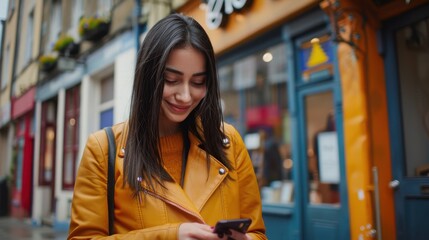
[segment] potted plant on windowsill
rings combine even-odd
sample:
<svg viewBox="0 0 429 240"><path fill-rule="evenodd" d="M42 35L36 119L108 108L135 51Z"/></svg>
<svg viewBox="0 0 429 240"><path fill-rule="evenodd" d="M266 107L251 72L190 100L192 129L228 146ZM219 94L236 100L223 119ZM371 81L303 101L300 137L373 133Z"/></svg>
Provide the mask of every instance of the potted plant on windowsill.
<svg viewBox="0 0 429 240"><path fill-rule="evenodd" d="M91 41L94 42L99 40L103 37L108 34L110 27L110 21L106 19L97 17L91 17L87 18L83 17L80 21L79 28L79 33L83 40Z"/></svg>
<svg viewBox="0 0 429 240"><path fill-rule="evenodd" d="M57 62L57 58L53 56L49 55L44 55L39 58L39 62L41 70L45 72L49 72L53 70L56 66Z"/></svg>
<svg viewBox="0 0 429 240"><path fill-rule="evenodd" d="M61 56L75 56L79 53L80 47L80 45L74 42L74 39L70 36L65 35L65 36L60 37L56 42L54 46L54 50L59 52Z"/></svg>

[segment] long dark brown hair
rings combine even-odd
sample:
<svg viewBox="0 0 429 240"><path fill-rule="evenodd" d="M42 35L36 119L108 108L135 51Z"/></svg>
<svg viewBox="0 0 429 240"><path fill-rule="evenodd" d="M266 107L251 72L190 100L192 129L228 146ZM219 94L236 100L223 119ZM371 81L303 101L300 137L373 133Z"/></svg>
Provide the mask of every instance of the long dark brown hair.
<svg viewBox="0 0 429 240"><path fill-rule="evenodd" d="M190 46L199 51L205 56L207 73L206 80L207 93L199 104L181 124L182 131L191 131L201 142L203 147L207 152L207 161L209 161L209 153L221 162L228 168L232 170L232 166L226 157L222 142L225 137L221 127L223 120L220 102L220 97L214 51L208 35L197 21L192 18L179 14L171 14L158 22L149 30L139 51L138 56L132 94L129 123L129 132L127 140L124 163L124 181L137 193L140 188L140 180L146 182L149 188L153 188L156 183L164 187L163 182L173 180L163 167L162 161L159 150L159 116L164 84L164 74L166 62L170 53L174 49Z"/></svg>

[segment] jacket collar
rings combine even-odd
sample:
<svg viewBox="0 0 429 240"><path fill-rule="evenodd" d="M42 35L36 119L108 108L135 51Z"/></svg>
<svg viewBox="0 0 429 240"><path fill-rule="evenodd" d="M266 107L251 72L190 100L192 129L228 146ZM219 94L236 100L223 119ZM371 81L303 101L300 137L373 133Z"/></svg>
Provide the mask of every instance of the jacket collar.
<svg viewBox="0 0 429 240"><path fill-rule="evenodd" d="M228 174L228 169L219 161L214 157L209 154L209 159L207 162L207 152L200 147L201 141L193 134L189 132L190 147L188 157L185 174L185 179L183 189L178 183L172 182L165 182L165 188L158 185L156 185L154 190L149 191L144 182L141 187L146 190L144 191L147 193L162 200L167 203L183 210L203 221L200 212L208 200L225 179ZM128 131L128 120L124 125L122 132L123 133L119 143L121 149L120 154L125 147ZM123 172L123 161L119 161L119 171Z"/></svg>

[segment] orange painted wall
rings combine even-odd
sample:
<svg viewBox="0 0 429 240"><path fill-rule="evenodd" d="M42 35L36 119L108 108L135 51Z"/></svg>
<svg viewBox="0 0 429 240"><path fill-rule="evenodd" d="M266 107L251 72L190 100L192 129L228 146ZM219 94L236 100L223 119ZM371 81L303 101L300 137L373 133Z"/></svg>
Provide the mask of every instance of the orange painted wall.
<svg viewBox="0 0 429 240"><path fill-rule="evenodd" d="M383 239L396 239L395 215L393 190L387 186L392 179L392 169L390 151L390 145L388 123L387 98L383 59L378 53L377 47L376 30L373 26L368 25L366 29L367 47L367 53L368 61L366 66L368 75L366 76L366 80L368 89L367 92L370 126L371 150L370 154L373 166L377 167L378 171L380 199L381 222Z"/></svg>
<svg viewBox="0 0 429 240"><path fill-rule="evenodd" d="M338 43L338 58L343 97L344 147L345 145L346 171L348 188L350 228L351 239L369 239L369 229L373 228L374 222L372 199L370 167L370 147L369 116L367 107L366 88L366 83L364 77L364 72L362 60L363 54L357 52L349 45L345 43ZM370 226L368 230L366 226Z"/></svg>
<svg viewBox="0 0 429 240"><path fill-rule="evenodd" d="M343 31L339 34L345 42L339 43L338 50L339 68L343 94L346 166L349 196L351 239L357 239L361 236L365 239L372 239L368 230L368 224L375 228L375 220L374 187L372 171L375 166L378 170L381 219L381 227L383 239L396 239L396 234L393 191L388 187L391 176L392 166L391 166L386 89L384 71L384 63L382 57L378 54L376 33L381 25L375 10L372 6L362 6L362 2L357 0L341 0L338 8L330 11L342 12L342 16L336 22ZM364 198L358 193L364 193Z"/></svg>

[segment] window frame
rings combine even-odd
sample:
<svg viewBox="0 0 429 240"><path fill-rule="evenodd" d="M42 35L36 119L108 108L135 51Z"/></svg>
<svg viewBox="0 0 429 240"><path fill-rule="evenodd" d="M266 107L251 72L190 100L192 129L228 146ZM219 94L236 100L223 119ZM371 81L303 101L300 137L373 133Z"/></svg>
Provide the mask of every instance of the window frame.
<svg viewBox="0 0 429 240"><path fill-rule="evenodd" d="M40 133L40 154L39 175L38 180L40 186L48 186L52 184L54 180L55 176L54 171L55 173L56 154L56 150L55 145L53 149L52 172L52 177L50 182L44 178L45 167L45 163L44 159L46 154L46 150L45 146L46 142L46 137L45 132L48 127L53 127L56 134L56 128L57 110L56 112L57 104L56 99L53 99L42 102L41 122ZM49 104L54 104L54 119L52 122L48 122L47 115ZM56 146L56 135L55 133L53 141Z"/></svg>
<svg viewBox="0 0 429 240"><path fill-rule="evenodd" d="M49 25L48 40L46 43L45 50L49 51L53 50L54 43L56 42L61 32L62 20L62 6L61 1L57 0L52 1L52 2L49 20Z"/></svg>
<svg viewBox="0 0 429 240"><path fill-rule="evenodd" d="M3 55L4 57L2 60L2 65L3 65L1 69L2 70L1 74L1 78L0 89L2 91L7 87L10 73L9 75L9 73L10 53L10 44L8 43L5 49L5 54Z"/></svg>
<svg viewBox="0 0 429 240"><path fill-rule="evenodd" d="M16 0L9 0L8 6L8 10L7 17L8 21L10 21L15 11Z"/></svg>
<svg viewBox="0 0 429 240"><path fill-rule="evenodd" d="M65 99L64 115L63 144L62 174L62 188L65 190L73 190L76 177L76 169L77 161L79 146L79 128L80 106L80 84L66 90ZM68 135L67 127L66 124L72 119L76 120L72 128L71 144L69 146L67 141ZM67 154L71 152L72 156L71 170L67 169L66 158ZM66 171L71 171L71 182L66 182ZM73 101L73 108L68 110L69 102L71 101Z"/></svg>
<svg viewBox="0 0 429 240"><path fill-rule="evenodd" d="M25 48L23 66L25 66L31 62L32 58L33 47L34 29L34 8L31 10L27 16L27 35L25 44Z"/></svg>
<svg viewBox="0 0 429 240"><path fill-rule="evenodd" d="M114 121L114 96L115 98L114 89L115 83L113 74L107 76L103 78L99 81L100 91L100 95L99 93L100 98L98 108L99 123L99 127L102 128L103 116L102 118L103 113L104 113L111 110L113 115L111 121L113 125ZM112 88L108 90L112 90L111 97L111 98L103 100L103 82L106 82L111 80Z"/></svg>

